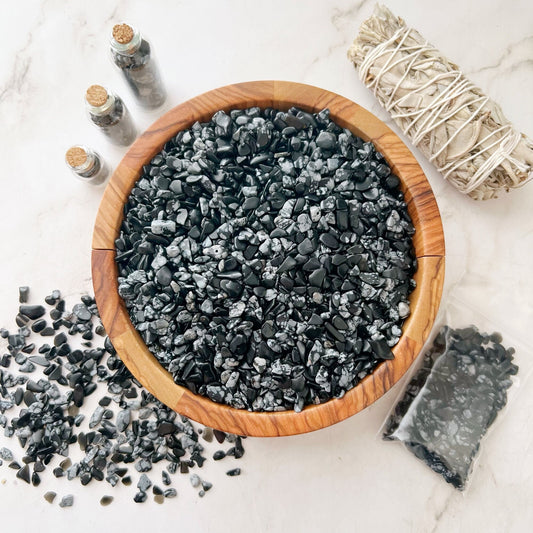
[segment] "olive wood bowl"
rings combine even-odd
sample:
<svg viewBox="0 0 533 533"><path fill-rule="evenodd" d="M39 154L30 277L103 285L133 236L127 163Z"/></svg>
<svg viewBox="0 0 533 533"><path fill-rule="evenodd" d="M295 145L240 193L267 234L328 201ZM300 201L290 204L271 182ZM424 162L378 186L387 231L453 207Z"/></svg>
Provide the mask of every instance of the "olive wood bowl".
<svg viewBox="0 0 533 533"><path fill-rule="evenodd" d="M227 432L252 436L284 436L308 432L329 426L357 413L378 399L400 379L419 353L432 328L440 301L444 276L444 237L439 210L430 185L412 153L392 130L368 111L340 95L308 85L278 81L258 81L231 85L210 91L173 108L159 119L135 141L114 172L104 193L95 223L92 246L92 274L97 304L103 324L119 356L139 382L162 402L177 412L203 424ZM416 228L413 243L419 269L414 276L417 286L410 296L411 315L404 324L400 340L393 349L394 359L385 361L340 399L333 399L322 404L308 406L298 413L291 410L275 412L251 412L216 403L175 383L171 375L149 350L132 324L123 300L119 296L114 241L118 237L123 216L123 207L143 168L176 133L191 126L195 121L208 121L216 111L252 107L270 107L283 110L296 106L312 113L329 107L332 120L367 141L371 141L385 157L392 170L400 179L409 213Z"/></svg>

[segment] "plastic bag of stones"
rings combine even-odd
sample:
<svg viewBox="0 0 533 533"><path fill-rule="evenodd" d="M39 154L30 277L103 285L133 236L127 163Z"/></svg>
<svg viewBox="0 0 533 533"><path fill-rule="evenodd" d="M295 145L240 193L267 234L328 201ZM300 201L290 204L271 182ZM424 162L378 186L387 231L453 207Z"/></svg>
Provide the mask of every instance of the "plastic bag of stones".
<svg viewBox="0 0 533 533"><path fill-rule="evenodd" d="M481 443L485 441L485 436L503 416L502 411L516 395L519 383L531 372L531 352L511 329L501 327L503 322L495 317L489 318L469 303L460 299L456 291L448 300L446 308L441 311L430 339L424 348L418 362L408 376L406 385L381 430L383 440L401 442L413 454L458 490L463 491L470 479L475 463L479 457Z"/></svg>

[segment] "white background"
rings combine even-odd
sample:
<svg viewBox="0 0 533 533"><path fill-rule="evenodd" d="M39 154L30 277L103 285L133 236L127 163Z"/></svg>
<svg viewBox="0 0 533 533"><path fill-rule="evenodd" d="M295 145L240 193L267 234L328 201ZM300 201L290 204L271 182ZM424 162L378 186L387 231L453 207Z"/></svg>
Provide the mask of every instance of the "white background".
<svg viewBox="0 0 533 533"><path fill-rule="evenodd" d="M92 227L102 191L74 180L63 163L64 150L76 142L93 146L114 167L125 151L109 145L86 119L82 95L89 84L99 83L117 91L125 100L141 130L147 127L160 113L197 94L229 83L259 79L291 80L320 86L356 101L388 122L388 117L359 80L345 53L361 22L371 13L373 2L365 1L157 1L152 2L31 0L2 2L0 9L0 231L1 241L0 325L14 327L19 285L30 284L35 300L60 287L71 302L84 291L91 291L90 250ZM216 484L203 500L198 498L186 477L175 480L179 497L158 507L152 500L142 505L133 503L133 486L114 491L104 483L87 486L48 477L37 489L15 479L14 471L1 466L0 472L0 531L154 531L247 532L286 531L331 532L371 531L401 532L458 531L513 532L530 531L533 520L533 389L522 377L519 394L488 439L468 493L460 495L397 444L381 442L377 433L399 390L398 386L363 412L338 425L306 436L272 439L248 439L241 478L226 478L224 464L207 464L201 475ZM533 137L533 36L531 27L533 4L528 0L389 1L387 5L455 61L502 106L507 116L524 132ZM454 191L414 149L434 189L443 218L447 249L447 288L457 281L465 267L495 291L483 307L500 324L509 324L521 337L528 338L532 324L533 184L490 203L476 203ZM136 25L152 43L170 95L163 109L150 115L136 107L122 79L108 58L107 41L112 24L124 20ZM47 504L41 496L49 489L76 495L75 507L63 510ZM103 508L97 503L104 492L116 496L112 506ZM0 446L16 444L0 436Z"/></svg>

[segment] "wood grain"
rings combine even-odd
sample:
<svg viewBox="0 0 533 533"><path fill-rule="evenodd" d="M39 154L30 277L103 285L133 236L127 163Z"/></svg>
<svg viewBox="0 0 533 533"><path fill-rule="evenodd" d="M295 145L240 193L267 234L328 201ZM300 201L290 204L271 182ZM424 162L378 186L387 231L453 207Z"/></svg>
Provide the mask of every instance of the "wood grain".
<svg viewBox="0 0 533 533"><path fill-rule="evenodd" d="M439 305L444 277L444 238L439 211L429 183L411 152L387 126L362 107L336 94L306 85L276 81L260 81L232 85L208 92L174 108L157 121L134 143L117 168L106 189L98 213L93 236L92 271L96 299L103 323L119 355L130 370L146 388L171 408L208 426L229 432L253 436L284 436L316 430L349 417L377 400L398 381L417 356L431 330ZM413 242L419 266L415 277L417 287L410 297L411 315L404 325L402 337L394 349L395 359L384 362L341 399L333 400L317 406L309 406L301 412L254 413L217 404L174 383L171 374L164 369L150 352L133 326L124 303L118 294L117 269L115 262L114 240L118 235L123 215L123 206L142 169L178 131L190 127L195 121L206 121L219 109L245 108L250 106L271 107L287 111L293 105L312 112L328 107L333 120L362 138L373 142L401 180L409 212L417 229Z"/></svg>

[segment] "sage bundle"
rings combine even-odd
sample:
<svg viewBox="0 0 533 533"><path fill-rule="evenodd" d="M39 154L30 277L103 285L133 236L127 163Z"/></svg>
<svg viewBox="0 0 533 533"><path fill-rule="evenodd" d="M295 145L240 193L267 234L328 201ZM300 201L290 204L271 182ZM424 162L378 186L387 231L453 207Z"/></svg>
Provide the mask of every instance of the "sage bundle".
<svg viewBox="0 0 533 533"><path fill-rule="evenodd" d="M437 168L442 175L460 191L478 201L497 197L500 192L521 186L533 176L533 141L515 129L506 118L498 105L463 75L459 67L445 57L416 31L385 7L377 5L373 15L362 24L359 34L348 51L348 57L358 69L360 78L410 139Z"/></svg>

